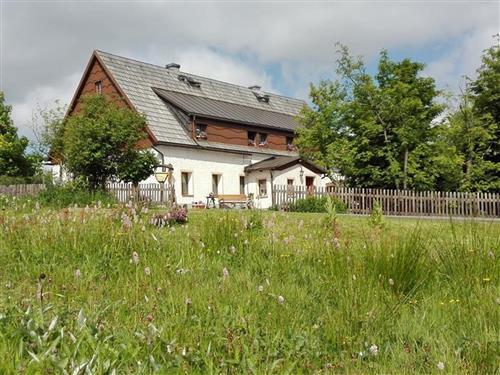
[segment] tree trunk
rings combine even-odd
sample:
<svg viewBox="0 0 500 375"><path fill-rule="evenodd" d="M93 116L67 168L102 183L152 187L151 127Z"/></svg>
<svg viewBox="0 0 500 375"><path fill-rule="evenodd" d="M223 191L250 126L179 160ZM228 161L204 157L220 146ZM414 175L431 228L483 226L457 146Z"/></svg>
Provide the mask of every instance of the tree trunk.
<svg viewBox="0 0 500 375"><path fill-rule="evenodd" d="M408 160L409 152L407 147L405 148L404 161L404 168L403 175L404 173L403 180L403 189L406 190L407 190L407 176Z"/></svg>

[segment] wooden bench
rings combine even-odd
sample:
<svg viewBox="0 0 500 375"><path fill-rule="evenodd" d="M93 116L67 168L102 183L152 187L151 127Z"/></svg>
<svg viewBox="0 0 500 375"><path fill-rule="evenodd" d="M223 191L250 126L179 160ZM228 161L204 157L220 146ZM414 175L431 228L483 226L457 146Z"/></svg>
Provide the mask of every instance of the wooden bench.
<svg viewBox="0 0 500 375"><path fill-rule="evenodd" d="M218 196L219 204L219 208L228 208L231 204L233 208L237 205L242 205L246 208L248 208L248 202L247 198L245 194L219 194Z"/></svg>

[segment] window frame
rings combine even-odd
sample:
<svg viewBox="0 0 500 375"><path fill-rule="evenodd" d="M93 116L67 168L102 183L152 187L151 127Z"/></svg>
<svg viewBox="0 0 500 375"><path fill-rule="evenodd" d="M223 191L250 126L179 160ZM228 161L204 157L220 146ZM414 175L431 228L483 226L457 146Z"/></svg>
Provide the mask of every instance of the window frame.
<svg viewBox="0 0 500 375"><path fill-rule="evenodd" d="M257 132L253 131L247 131L247 137L248 145L251 145L256 146L257 142ZM252 134L253 134L253 138L249 136Z"/></svg>
<svg viewBox="0 0 500 375"><path fill-rule="evenodd" d="M245 189L246 185L246 179L244 175L240 175L239 178L239 182L240 194L242 195L246 195ZM242 183L243 181L243 185Z"/></svg>
<svg viewBox="0 0 500 375"><path fill-rule="evenodd" d="M196 123L195 126L195 135L196 139L208 140L208 135L207 128L208 130L208 125L204 123Z"/></svg>
<svg viewBox="0 0 500 375"><path fill-rule="evenodd" d="M268 196L267 187L267 179L265 178L261 179L258 179L257 182L257 196L260 198L265 198ZM265 186L264 193L265 194L261 194L261 182L264 182L264 188Z"/></svg>
<svg viewBox="0 0 500 375"><path fill-rule="evenodd" d="M212 172L211 175L211 189L214 190L214 176L218 176L217 185L217 191L212 191L212 192L216 198L219 194L223 194L222 187L222 173L218 172Z"/></svg>
<svg viewBox="0 0 500 375"><path fill-rule="evenodd" d="M181 173L181 195L184 197L193 197L194 195L194 191L193 177L193 173L192 171L182 170ZM187 192L184 192L184 184L183 177L184 175L188 175L188 179L186 183L186 186Z"/></svg>
<svg viewBox="0 0 500 375"><path fill-rule="evenodd" d="M269 133L261 132L259 132L259 146L267 146L268 144ZM261 139L264 138L264 141Z"/></svg>
<svg viewBox="0 0 500 375"><path fill-rule="evenodd" d="M102 94L102 81L100 80L95 82L95 92L100 95Z"/></svg>

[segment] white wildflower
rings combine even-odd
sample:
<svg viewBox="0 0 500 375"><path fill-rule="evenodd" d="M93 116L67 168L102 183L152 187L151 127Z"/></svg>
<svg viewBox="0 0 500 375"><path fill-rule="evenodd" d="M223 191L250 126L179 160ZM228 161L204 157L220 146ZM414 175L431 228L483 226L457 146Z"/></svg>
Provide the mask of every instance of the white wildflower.
<svg viewBox="0 0 500 375"><path fill-rule="evenodd" d="M358 353L359 357L362 357L366 354L362 351Z"/></svg>
<svg viewBox="0 0 500 375"><path fill-rule="evenodd" d="M169 343L167 346L167 353L171 354L173 351L173 349L171 345Z"/></svg>
<svg viewBox="0 0 500 375"><path fill-rule="evenodd" d="M279 295L277 299L278 303L280 304L284 304L285 300L283 296Z"/></svg>
<svg viewBox="0 0 500 375"><path fill-rule="evenodd" d="M394 281L391 277L389 280L389 283L392 287L394 285Z"/></svg>
<svg viewBox="0 0 500 375"><path fill-rule="evenodd" d="M333 240L333 244L335 249L338 250L340 249L340 242L338 238L336 237L334 237Z"/></svg>
<svg viewBox="0 0 500 375"><path fill-rule="evenodd" d="M260 292L263 292L264 291L264 287L261 285L259 285L257 289L259 293Z"/></svg>
<svg viewBox="0 0 500 375"><path fill-rule="evenodd" d="M370 354L374 356L378 355L379 351L378 346L376 345L371 345L369 349Z"/></svg>
<svg viewBox="0 0 500 375"><path fill-rule="evenodd" d="M139 263L139 255L138 253L134 251L132 254L131 262L136 265Z"/></svg>
<svg viewBox="0 0 500 375"><path fill-rule="evenodd" d="M355 274L354 275L353 273L352 278L355 282L356 280L357 279Z"/></svg>
<svg viewBox="0 0 500 375"><path fill-rule="evenodd" d="M493 252L491 251L489 251L488 254L489 257L493 259L495 258L495 256Z"/></svg>
<svg viewBox="0 0 500 375"><path fill-rule="evenodd" d="M185 300L185 304L188 306L192 304L192 301L188 296Z"/></svg>
<svg viewBox="0 0 500 375"><path fill-rule="evenodd" d="M144 268L144 272L148 277L151 273L150 267L146 267Z"/></svg>
<svg viewBox="0 0 500 375"><path fill-rule="evenodd" d="M439 363L438 361L437 367L440 371L444 370L445 366L445 365L441 360Z"/></svg>
<svg viewBox="0 0 500 375"><path fill-rule="evenodd" d="M184 356L184 358L187 354L187 349L184 347L182 351L182 356Z"/></svg>
<svg viewBox="0 0 500 375"><path fill-rule="evenodd" d="M225 266L222 271L223 279L227 279L229 276L229 272L227 268Z"/></svg>
<svg viewBox="0 0 500 375"><path fill-rule="evenodd" d="M81 277L81 273L80 269L76 269L75 273L75 277L78 278L80 278Z"/></svg>
<svg viewBox="0 0 500 375"><path fill-rule="evenodd" d="M246 239L245 238L244 245L248 245L249 243L250 242Z"/></svg>

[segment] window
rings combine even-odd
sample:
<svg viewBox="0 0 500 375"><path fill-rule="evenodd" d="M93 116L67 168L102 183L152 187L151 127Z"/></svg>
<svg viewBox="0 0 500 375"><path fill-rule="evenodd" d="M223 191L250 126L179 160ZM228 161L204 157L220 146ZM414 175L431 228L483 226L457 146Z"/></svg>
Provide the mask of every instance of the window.
<svg viewBox="0 0 500 375"><path fill-rule="evenodd" d="M255 146L256 144L256 133L254 132L248 131L248 145L252 145Z"/></svg>
<svg viewBox="0 0 500 375"><path fill-rule="evenodd" d="M192 195L191 181L192 177L192 173L190 172L181 172L181 190L182 196L188 196Z"/></svg>
<svg viewBox="0 0 500 375"><path fill-rule="evenodd" d="M102 82L100 81L96 81L95 84L95 90L97 94L102 94Z"/></svg>
<svg viewBox="0 0 500 375"><path fill-rule="evenodd" d="M239 178L240 194L244 195L245 193L245 176L240 176Z"/></svg>
<svg viewBox="0 0 500 375"><path fill-rule="evenodd" d="M258 189L259 189L258 193L259 197L263 197L267 196L267 180L265 179L262 179L258 180Z"/></svg>
<svg viewBox="0 0 500 375"><path fill-rule="evenodd" d="M221 175L219 174L212 174L212 191L215 196L219 196L218 195L220 192L220 187Z"/></svg>
<svg viewBox="0 0 500 375"><path fill-rule="evenodd" d="M286 137L286 146L288 151L294 151L295 149L295 147L293 143L294 139L293 137L289 136L290 137Z"/></svg>
<svg viewBox="0 0 500 375"><path fill-rule="evenodd" d="M290 186L292 185L292 187L294 183L294 179L287 179L287 185Z"/></svg>
<svg viewBox="0 0 500 375"><path fill-rule="evenodd" d="M259 146L266 146L267 144L268 134L266 133L259 133Z"/></svg>
<svg viewBox="0 0 500 375"><path fill-rule="evenodd" d="M196 124L195 135L197 139L207 139L207 125L205 124Z"/></svg>

